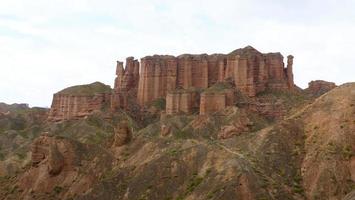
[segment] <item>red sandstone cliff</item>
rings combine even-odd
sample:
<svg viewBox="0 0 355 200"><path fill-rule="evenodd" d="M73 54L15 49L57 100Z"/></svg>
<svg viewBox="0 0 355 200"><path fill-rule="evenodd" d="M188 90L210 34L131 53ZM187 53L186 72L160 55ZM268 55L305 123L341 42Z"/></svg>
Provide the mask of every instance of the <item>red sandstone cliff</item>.
<svg viewBox="0 0 355 200"><path fill-rule="evenodd" d="M97 82L87 85L74 86L63 90L53 95L52 105L50 110L48 120L51 121L61 121L65 120L76 119L85 117L91 113L98 111L102 109L107 105L109 105L111 97L111 88L108 86L98 82Z"/></svg>
<svg viewBox="0 0 355 200"><path fill-rule="evenodd" d="M128 57L126 60L126 66L124 70L123 66L123 62L117 61L116 76L117 76L115 80L114 86L114 90L111 101L111 107L113 111L123 108L127 109L129 106L129 101L133 99L136 99L139 80L139 62L132 57ZM129 97L134 97L132 98Z"/></svg>
<svg viewBox="0 0 355 200"><path fill-rule="evenodd" d="M187 89L192 88L207 88L218 82L230 79L234 81L236 88L245 94L252 97L268 88L279 90L292 90L294 86L292 70L293 60L293 56L288 56L287 68L284 67L283 56L279 53L262 54L252 47L249 46L242 49L238 49L226 55L220 54L206 55L208 54L195 55L185 54L177 57L171 56L149 56L141 59L141 64L140 81L139 81L137 98L140 105L143 106L155 99L160 98L165 98L167 93L179 88Z"/></svg>
<svg viewBox="0 0 355 200"><path fill-rule="evenodd" d="M116 77L112 95L108 92L104 93L96 92L88 94L74 93L70 93L62 91L54 95L49 120L54 121L84 117L96 110L100 110L103 104L110 104L112 112L120 109L129 110L133 110L138 105L143 109L156 99L162 98L166 98L166 111L168 114L183 113L190 113L194 110L200 109L201 114L211 113L223 109L229 105L234 105L236 99L232 98L233 94L238 90L246 96L253 97L266 90L278 90L287 91L294 90L293 75L292 69L293 61L293 56L287 56L287 67L285 68L283 57L280 53L271 53L263 54L250 46L236 50L228 54L214 54L210 55L204 54L197 55L185 54L176 57L167 55L160 55L148 56L141 59L141 63L132 57L127 58L125 69L122 62L117 61ZM234 85L230 90L216 93L200 93L220 82L230 82Z"/></svg>

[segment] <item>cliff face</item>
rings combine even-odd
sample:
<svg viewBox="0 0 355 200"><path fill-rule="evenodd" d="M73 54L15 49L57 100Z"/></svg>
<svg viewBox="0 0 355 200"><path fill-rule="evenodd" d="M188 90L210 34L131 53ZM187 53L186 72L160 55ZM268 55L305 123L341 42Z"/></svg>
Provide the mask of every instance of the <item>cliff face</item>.
<svg viewBox="0 0 355 200"><path fill-rule="evenodd" d="M129 106L129 101L133 99L131 97L136 100L136 91L138 86L139 80L139 62L132 57L130 57L126 59L126 66L124 70L123 66L123 62L117 61L116 76L117 76L115 80L114 86L114 90L111 101L111 107L114 111L122 108L126 108L126 110Z"/></svg>
<svg viewBox="0 0 355 200"><path fill-rule="evenodd" d="M224 110L227 106L231 106L233 105L235 100L234 97L234 90L232 89L224 89L223 91L215 92L205 92L201 94L200 109L200 115L209 114L219 111Z"/></svg>
<svg viewBox="0 0 355 200"><path fill-rule="evenodd" d="M76 119L85 117L94 112L103 109L107 105L109 105L111 98L111 91L110 87L101 83L96 82L88 85L83 85L71 87L63 90L53 95L53 99L48 119L50 121L61 121L65 120Z"/></svg>
<svg viewBox="0 0 355 200"><path fill-rule="evenodd" d="M100 110L103 105L110 104L113 112L121 109L134 111L138 108L145 109L155 100L161 98L166 99L166 111L168 114L183 113L190 113L194 110L200 110L201 114L213 113L235 103L236 99L232 97L237 90L246 96L250 97L254 97L258 94L268 89L270 90L289 91L294 89L292 68L293 62L293 56L288 56L286 69L283 60L283 56L279 53L273 53L263 54L250 46L236 50L228 54L214 54L210 55L204 54L197 55L185 54L178 56L160 55L148 56L141 59L141 63L132 57L127 57L125 67L123 62L117 61L116 76L114 84L114 89L111 96L111 91L90 93L70 92L62 91L54 95L49 120L56 121L79 118L84 117L95 111ZM228 82L233 84L232 89L226 93L216 93L212 94L202 93L209 88L221 82Z"/></svg>
<svg viewBox="0 0 355 200"><path fill-rule="evenodd" d="M177 92L172 92L167 94L166 99L166 113L169 114L173 114L184 113L186 114L191 113L195 110L198 110L199 106L199 102L200 98L198 92L194 91L179 91Z"/></svg>
<svg viewBox="0 0 355 200"><path fill-rule="evenodd" d="M248 96L252 97L268 88L279 90L292 90L294 86L292 70L293 60L292 56L288 56L287 68L284 67L283 56L279 53L262 54L253 48L249 46L241 49L236 50L226 55L222 54L206 55L208 54L194 55L187 54L176 57L172 56L160 56L156 55L143 58L141 67L140 80L138 88L138 101L141 106L145 106L148 103L157 98L165 98L167 93L179 88L187 89L192 88L207 88L218 82L226 80L233 80L236 88Z"/></svg>

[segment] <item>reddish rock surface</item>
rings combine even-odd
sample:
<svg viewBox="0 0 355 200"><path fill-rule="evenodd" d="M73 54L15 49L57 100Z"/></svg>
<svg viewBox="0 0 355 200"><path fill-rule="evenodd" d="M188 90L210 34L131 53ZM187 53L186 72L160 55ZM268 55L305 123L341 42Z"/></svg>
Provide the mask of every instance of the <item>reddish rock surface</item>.
<svg viewBox="0 0 355 200"><path fill-rule="evenodd" d="M165 136L169 136L167 135L171 134L171 127L163 124L160 129L160 135L164 137Z"/></svg>
<svg viewBox="0 0 355 200"><path fill-rule="evenodd" d="M199 100L200 98L198 92L194 91L180 90L182 91L178 91L172 92L167 94L166 99L166 114L174 114L183 113L188 114L192 112L194 111L192 110L198 110L199 106Z"/></svg>
<svg viewBox="0 0 355 200"><path fill-rule="evenodd" d="M19 178L18 187L21 188L21 197L18 199L39 199L35 195L35 193L44 193L48 194L59 189L70 188L66 193L56 193L58 199L68 199L76 194L80 194L88 190L105 168L111 165L113 157L102 149L95 146L91 146L80 143L70 139L56 136L51 136L45 133L34 140L31 147L32 155L32 165L28 171Z"/></svg>
<svg viewBox="0 0 355 200"><path fill-rule="evenodd" d="M194 110L200 109L201 114L213 113L222 109L229 105L233 105L235 100L233 93L203 93L200 98L200 94L192 91L202 91L214 86L216 83L227 82L233 83L233 88L250 97L254 97L259 93L263 92L268 89L273 90L292 91L295 87L293 81L293 56L287 56L287 67L285 68L283 57L280 53L270 53L264 54L249 46L247 47L236 50L228 54L214 54L210 55L204 54L195 55L189 54L184 54L179 56L161 55L148 56L141 59L141 64L132 57L126 58L126 68L123 67L123 62L117 62L116 77L112 95L108 94L94 94L86 95L58 93L54 95L49 120L56 121L79 118L84 117L101 108L103 104L110 103L112 112L120 109L129 110L136 110L135 107L145 109L150 106L153 101L159 99L166 99L166 114L186 113L190 113Z"/></svg>
<svg viewBox="0 0 355 200"><path fill-rule="evenodd" d="M66 120L83 118L96 111L99 111L105 107L105 106L110 104L111 96L111 89L101 83L92 83L94 84L79 86L75 86L67 89L75 88L72 90L68 90L66 89L57 93L53 95L52 103L48 118L49 121L61 121ZM85 89L89 87L89 91ZM103 91L101 87L105 88ZM80 88L84 88L83 90ZM95 87L100 86L97 88Z"/></svg>
<svg viewBox="0 0 355 200"><path fill-rule="evenodd" d="M139 80L139 62L132 57L128 57L126 60L126 66L124 70L123 66L123 62L117 61L116 73L116 77L114 85L114 91L112 96L111 105L112 110L117 111L115 110L122 109L128 109L132 100L136 99L137 91Z"/></svg>
<svg viewBox="0 0 355 200"><path fill-rule="evenodd" d="M179 88L187 89L192 88L207 88L218 82L228 79L233 80L237 89L249 96L253 97L258 93L264 91L266 88L280 90L292 90L294 86L292 70L293 60L293 56L288 56L287 68L284 67L283 56L279 53L273 53L263 54L249 46L244 48L235 50L229 54L217 54L209 55L205 54L195 55L185 54L177 57L171 56L163 56L155 55L142 58L141 65L140 79L138 89L138 103L143 106L155 99L160 98L165 98L167 93Z"/></svg>
<svg viewBox="0 0 355 200"><path fill-rule="evenodd" d="M228 106L232 106L234 103L234 93L233 89L226 89L226 90L215 92L205 92L201 94L200 107L200 115L209 114L219 111L223 110Z"/></svg>
<svg viewBox="0 0 355 200"><path fill-rule="evenodd" d="M336 84L332 82L329 82L321 80L316 80L308 83L308 89L307 87L306 91L313 95L318 96L319 96L331 90L336 87Z"/></svg>

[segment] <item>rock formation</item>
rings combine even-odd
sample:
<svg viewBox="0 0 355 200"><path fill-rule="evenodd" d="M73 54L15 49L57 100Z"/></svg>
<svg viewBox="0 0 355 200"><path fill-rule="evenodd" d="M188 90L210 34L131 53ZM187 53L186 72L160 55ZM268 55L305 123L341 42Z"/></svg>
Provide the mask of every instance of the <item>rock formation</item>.
<svg viewBox="0 0 355 200"><path fill-rule="evenodd" d="M138 110L136 108L144 110L149 107L154 100L161 99L166 99L166 114L187 113L191 113L195 110L200 110L201 114L213 113L235 103L232 93L238 91L249 97L254 97L258 94L266 90L294 91L294 87L292 70L293 66L293 56L287 56L287 67L285 68L283 57L280 53L270 53L264 54L249 46L244 48L238 49L228 54L214 54L210 55L204 54L195 55L189 54L184 54L179 56L161 55L148 56L141 59L141 63L132 57L127 57L125 69L123 66L123 62L117 61L116 76L113 93L101 93L97 92L84 95L77 93L60 92L54 95L53 101L49 118L50 121L58 121L70 119L75 119L84 117L95 111L100 110L103 105L110 104L111 110L115 112L120 109L132 111ZM226 93L206 93L205 90L221 82L229 82L233 83L233 89Z"/></svg>
<svg viewBox="0 0 355 200"><path fill-rule="evenodd" d="M96 180L98 175L107 170L107 168L111 166L113 158L108 152L99 147L80 143L72 139L56 136L52 136L47 133L44 133L33 141L31 148L32 156L32 165L27 172L22 174L18 181L18 187L21 188L21 196L17 199L51 199L49 198L40 198L35 194L49 194L54 191L56 196L59 199L70 199L76 194L81 194L89 189L90 187ZM58 190L64 190L70 187L70 189L65 194Z"/></svg>
<svg viewBox="0 0 355 200"><path fill-rule="evenodd" d="M336 87L336 84L332 82L329 82L321 80L316 80L308 83L308 88L305 90L309 93L315 96L319 96L327 92Z"/></svg>
<svg viewBox="0 0 355 200"><path fill-rule="evenodd" d="M50 121L58 121L74 119L83 118L96 111L100 111L106 106L110 104L111 96L111 91L110 87L98 82L96 82L91 84L87 85L74 86L63 90L53 95L52 103L48 119Z"/></svg>
<svg viewBox="0 0 355 200"><path fill-rule="evenodd" d="M64 158L60 151L58 149L56 141L55 143L55 138L52 137L45 134L38 138L34 141L31 148L32 154L32 166L36 167L42 162L46 162L47 164L47 170L48 174L53 176L59 174L63 168L64 166Z"/></svg>
<svg viewBox="0 0 355 200"><path fill-rule="evenodd" d="M133 102L128 102L133 99L129 97L131 97L136 98L138 85L139 81L139 62L132 57L128 57L126 60L126 66L124 70L123 66L123 62L117 61L116 76L117 76L115 80L114 87L114 91L112 96L111 105L112 110L124 109L128 109L130 105Z"/></svg>
<svg viewBox="0 0 355 200"><path fill-rule="evenodd" d="M164 136L168 136L171 132L171 126L166 126L168 125L163 124L160 129L160 135L164 137Z"/></svg>
<svg viewBox="0 0 355 200"><path fill-rule="evenodd" d="M200 113L201 115L214 113L215 112L223 110L228 106L232 106L234 102L234 90L232 89L226 89L226 90L215 92L205 92L201 94L200 109Z"/></svg>
<svg viewBox="0 0 355 200"><path fill-rule="evenodd" d="M127 144L131 140L132 136L132 133L129 127L127 122L126 121L122 121L115 129L114 134L115 132L114 139L114 146L117 147Z"/></svg>
<svg viewBox="0 0 355 200"><path fill-rule="evenodd" d="M230 79L234 81L236 88L248 96L252 97L268 88L279 90L292 90L294 86L292 70L293 60L293 56L288 56L287 68L284 67L283 56L279 53L262 54L252 47L249 46L242 49L238 49L226 55L220 54L206 55L208 54L195 55L185 54L177 57L171 56L149 56L142 59L140 78L138 89L138 103L143 106L155 99L160 98L165 98L168 93L180 88L186 89L193 88L207 88L218 82Z"/></svg>
<svg viewBox="0 0 355 200"><path fill-rule="evenodd" d="M192 112L194 111L192 110L198 110L199 106L199 95L197 91L179 90L180 91L169 92L166 97L166 114L174 114L183 113L188 114Z"/></svg>

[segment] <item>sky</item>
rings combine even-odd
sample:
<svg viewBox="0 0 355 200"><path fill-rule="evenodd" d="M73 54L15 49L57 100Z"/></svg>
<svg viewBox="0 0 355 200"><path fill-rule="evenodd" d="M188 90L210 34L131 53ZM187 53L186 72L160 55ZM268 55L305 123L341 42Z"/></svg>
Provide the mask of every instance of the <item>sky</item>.
<svg viewBox="0 0 355 200"><path fill-rule="evenodd" d="M139 59L145 55L162 54L179 55L185 53L228 53L236 49L250 45L262 52L281 52L285 57L291 53L294 57L294 71L295 83L302 88L306 88L309 81L321 79L341 84L347 82L355 81L355 0L220 0L85 0L0 0L0 102L11 103L27 103L33 106L50 107L53 93L69 86L99 81L113 86L116 60L124 61L126 57L133 56Z"/></svg>

